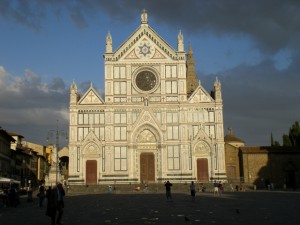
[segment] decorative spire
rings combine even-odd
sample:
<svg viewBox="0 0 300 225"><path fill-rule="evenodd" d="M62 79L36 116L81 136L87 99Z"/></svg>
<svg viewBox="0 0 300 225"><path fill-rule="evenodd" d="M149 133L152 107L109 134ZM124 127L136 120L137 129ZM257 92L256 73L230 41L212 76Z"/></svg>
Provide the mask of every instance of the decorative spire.
<svg viewBox="0 0 300 225"><path fill-rule="evenodd" d="M218 81L218 77L216 77L216 79L214 83L214 86L218 88L220 88L221 84L219 80Z"/></svg>
<svg viewBox="0 0 300 225"><path fill-rule="evenodd" d="M70 87L70 103L71 105L75 105L77 102L79 98L79 96L77 90L77 86L74 81L74 79Z"/></svg>
<svg viewBox="0 0 300 225"><path fill-rule="evenodd" d="M75 90L76 92L77 90L77 86L74 80L73 81L71 85L71 89Z"/></svg>
<svg viewBox="0 0 300 225"><path fill-rule="evenodd" d="M144 9L142 10L141 19L141 23L143 24L147 24L148 22L148 17L146 9Z"/></svg>
<svg viewBox="0 0 300 225"><path fill-rule="evenodd" d="M184 52L184 41L183 34L182 34L180 29L178 36L178 51L182 52L183 50Z"/></svg>
<svg viewBox="0 0 300 225"><path fill-rule="evenodd" d="M214 99L217 101L222 101L221 85L221 83L216 76L216 79L214 83Z"/></svg>
<svg viewBox="0 0 300 225"><path fill-rule="evenodd" d="M112 38L109 31L106 37L106 53L112 53Z"/></svg>

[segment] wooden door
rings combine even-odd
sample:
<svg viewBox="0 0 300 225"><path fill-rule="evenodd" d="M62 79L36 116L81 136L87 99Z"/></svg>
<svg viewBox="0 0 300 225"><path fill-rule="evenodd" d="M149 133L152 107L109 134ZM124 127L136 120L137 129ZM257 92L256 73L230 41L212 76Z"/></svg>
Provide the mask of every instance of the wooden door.
<svg viewBox="0 0 300 225"><path fill-rule="evenodd" d="M208 159L204 158L200 158L202 159L197 159L197 179L199 182L206 183L209 181L208 164Z"/></svg>
<svg viewBox="0 0 300 225"><path fill-rule="evenodd" d="M97 161L95 160L87 160L86 163L86 184L97 184Z"/></svg>
<svg viewBox="0 0 300 225"><path fill-rule="evenodd" d="M154 154L152 153L142 153L140 156L140 178L141 182L149 183L150 182L155 182L155 167Z"/></svg>
<svg viewBox="0 0 300 225"><path fill-rule="evenodd" d="M226 173L227 171L227 176L228 180L233 180L239 178L237 177L236 176L236 170L235 166L228 166L227 169Z"/></svg>

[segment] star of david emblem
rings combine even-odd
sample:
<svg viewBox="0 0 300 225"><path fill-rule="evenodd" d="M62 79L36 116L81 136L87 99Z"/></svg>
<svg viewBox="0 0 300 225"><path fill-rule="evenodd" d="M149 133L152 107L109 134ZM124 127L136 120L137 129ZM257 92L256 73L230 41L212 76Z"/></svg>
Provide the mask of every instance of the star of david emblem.
<svg viewBox="0 0 300 225"><path fill-rule="evenodd" d="M151 49L150 51L151 46L146 44L145 42L143 45L139 46L139 54L143 55L145 57L149 54L151 54Z"/></svg>

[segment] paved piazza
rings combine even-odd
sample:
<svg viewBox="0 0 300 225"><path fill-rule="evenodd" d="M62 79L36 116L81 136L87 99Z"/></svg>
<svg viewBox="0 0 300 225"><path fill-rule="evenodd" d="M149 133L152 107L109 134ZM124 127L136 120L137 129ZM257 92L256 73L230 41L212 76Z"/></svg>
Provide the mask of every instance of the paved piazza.
<svg viewBox="0 0 300 225"><path fill-rule="evenodd" d="M214 197L212 193L197 193L195 202L192 202L191 198L188 193L173 193L173 201L167 201L163 193L123 193L111 194L107 193L97 194L74 194L66 196L65 201L66 206L63 217L63 225L108 225L113 224L128 225L159 224L163 225L167 224L174 225L194 224L251 225L277 225L300 224L300 192L257 191L257 192L243 192L225 193L220 197ZM1 224L10 225L39 225L50 224L50 218L44 215L46 207L39 208L37 199L32 203L27 203L25 198L21 198L21 204L16 208L6 208L0 207L0 218Z"/></svg>

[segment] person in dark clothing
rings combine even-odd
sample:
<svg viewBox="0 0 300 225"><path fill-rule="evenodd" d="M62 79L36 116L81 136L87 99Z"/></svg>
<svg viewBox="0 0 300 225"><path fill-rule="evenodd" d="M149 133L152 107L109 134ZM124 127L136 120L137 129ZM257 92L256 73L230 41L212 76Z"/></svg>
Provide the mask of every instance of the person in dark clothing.
<svg viewBox="0 0 300 225"><path fill-rule="evenodd" d="M43 205L43 204L45 197L45 189L43 184L41 184L39 188L39 194L38 192L39 200L39 207L42 207Z"/></svg>
<svg viewBox="0 0 300 225"><path fill-rule="evenodd" d="M172 182L171 184L168 180L165 184L166 192L167 201L168 199L172 200L171 190Z"/></svg>
<svg viewBox="0 0 300 225"><path fill-rule="evenodd" d="M194 181L192 181L190 185L190 194L191 192L192 201L195 201L196 187L194 183Z"/></svg>
<svg viewBox="0 0 300 225"><path fill-rule="evenodd" d="M46 191L46 195L47 201L50 197L52 189L50 185Z"/></svg>
<svg viewBox="0 0 300 225"><path fill-rule="evenodd" d="M65 192L61 183L58 183L56 187L51 190L48 189L47 191L47 195L48 201L46 215L50 217L51 217L51 225L56 225L54 224L61 225L61 220L63 213L64 204L63 197L65 196ZM57 211L58 213L57 217L56 218Z"/></svg>

